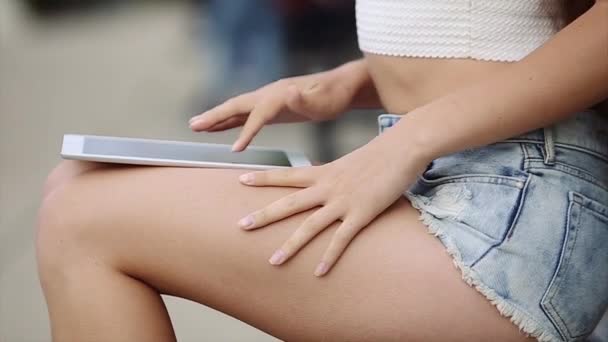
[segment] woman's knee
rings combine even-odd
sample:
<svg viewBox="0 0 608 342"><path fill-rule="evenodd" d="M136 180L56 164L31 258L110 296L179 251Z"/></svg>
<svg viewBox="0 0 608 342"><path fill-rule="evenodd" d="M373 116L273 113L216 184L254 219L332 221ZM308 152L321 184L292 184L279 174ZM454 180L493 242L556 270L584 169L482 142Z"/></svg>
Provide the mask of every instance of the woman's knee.
<svg viewBox="0 0 608 342"><path fill-rule="evenodd" d="M49 191L43 200L38 214L36 240L37 259L40 278L43 284L65 274L65 271L71 269L86 259L90 260L95 257L96 249L94 235L99 219L92 210L86 210L88 194L79 190L80 186L76 180L83 174L69 173L73 170L58 166L58 174L52 174L49 178Z"/></svg>
<svg viewBox="0 0 608 342"><path fill-rule="evenodd" d="M48 175L43 188L43 199L47 198L51 193L75 177L91 170L103 167L103 164L81 161L76 161L66 160L59 163Z"/></svg>

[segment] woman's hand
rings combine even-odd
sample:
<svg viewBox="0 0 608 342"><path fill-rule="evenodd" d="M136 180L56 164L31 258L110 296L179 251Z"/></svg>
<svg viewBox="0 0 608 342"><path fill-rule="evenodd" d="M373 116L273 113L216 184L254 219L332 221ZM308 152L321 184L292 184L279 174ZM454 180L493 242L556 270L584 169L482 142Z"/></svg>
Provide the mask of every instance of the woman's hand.
<svg viewBox="0 0 608 342"><path fill-rule="evenodd" d="M241 95L228 100L224 103L190 120L190 126L195 131L203 131L212 132L225 130L244 125L241 134L233 146L234 151L243 151L265 124L274 123L308 121L321 121L334 119L354 105L358 104L365 105L379 101L368 73L365 60L358 60L329 71L305 76L289 78L277 81L252 92Z"/></svg>
<svg viewBox="0 0 608 342"><path fill-rule="evenodd" d="M390 145L381 141L382 135L373 140L365 146L335 161L325 165L301 168L281 169L243 174L240 179L243 184L254 186L278 186L303 188L240 220L239 227L248 230L259 228L293 215L313 208L320 207L308 217L286 242L273 254L269 261L272 265L280 265L293 256L319 233L336 221L342 221L314 273L317 276L324 276L336 262L354 237L373 220L400 197L404 192L424 170L428 162L414 155L396 155Z"/></svg>

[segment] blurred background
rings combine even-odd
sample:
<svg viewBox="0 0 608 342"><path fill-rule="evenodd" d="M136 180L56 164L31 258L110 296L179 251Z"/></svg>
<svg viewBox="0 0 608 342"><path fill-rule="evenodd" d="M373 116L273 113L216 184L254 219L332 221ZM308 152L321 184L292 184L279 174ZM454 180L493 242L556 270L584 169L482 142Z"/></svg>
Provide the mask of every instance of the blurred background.
<svg viewBox="0 0 608 342"><path fill-rule="evenodd" d="M232 143L238 131L210 134L192 134L187 127L188 118L233 95L286 76L314 72L330 68L359 56L356 43L353 0L209 0L205 1L49 0L0 0L0 342L21 342L50 341L47 312L37 279L34 252L35 217L45 176L58 162L62 134L76 133L226 143ZM329 161L363 144L377 133L375 112L354 112L333 123L272 126L262 130L254 144L302 150L315 160ZM271 337L238 321L194 303L166 297L180 341L274 341Z"/></svg>

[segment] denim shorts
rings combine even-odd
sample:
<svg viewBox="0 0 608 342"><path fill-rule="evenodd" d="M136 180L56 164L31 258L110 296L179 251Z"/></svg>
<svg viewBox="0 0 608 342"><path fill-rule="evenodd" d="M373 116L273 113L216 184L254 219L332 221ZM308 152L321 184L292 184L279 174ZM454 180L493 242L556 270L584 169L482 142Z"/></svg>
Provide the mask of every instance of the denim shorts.
<svg viewBox="0 0 608 342"><path fill-rule="evenodd" d="M433 161L410 189L403 193L421 214L420 219L442 242L462 273L464 280L480 292L525 333L542 341L583 341L593 330L608 307L608 116L590 110L575 114L563 122L497 143L441 157ZM399 115L385 114L378 117L380 132L394 125L400 119Z"/></svg>

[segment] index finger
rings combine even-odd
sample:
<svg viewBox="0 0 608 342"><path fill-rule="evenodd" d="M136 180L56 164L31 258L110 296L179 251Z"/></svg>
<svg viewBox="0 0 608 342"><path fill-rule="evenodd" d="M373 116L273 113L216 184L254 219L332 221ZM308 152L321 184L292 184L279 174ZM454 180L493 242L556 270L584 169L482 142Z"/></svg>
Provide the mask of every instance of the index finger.
<svg viewBox="0 0 608 342"><path fill-rule="evenodd" d="M247 93L230 99L219 105L201 114L190 119L189 123L191 128L196 131L201 131L236 115L239 115L250 112L254 107L255 103L253 93Z"/></svg>
<svg viewBox="0 0 608 342"><path fill-rule="evenodd" d="M297 187L301 188L311 186L314 182L316 178L316 167L296 167L280 169L276 169L265 171L261 171L244 174L240 176L240 181L246 185L255 186L274 186Z"/></svg>
<svg viewBox="0 0 608 342"><path fill-rule="evenodd" d="M280 111L284 105L284 100L280 97L276 96L266 100L255 106L255 107L251 112L241 132L239 137L233 146L233 151L241 151L245 149L264 125Z"/></svg>

